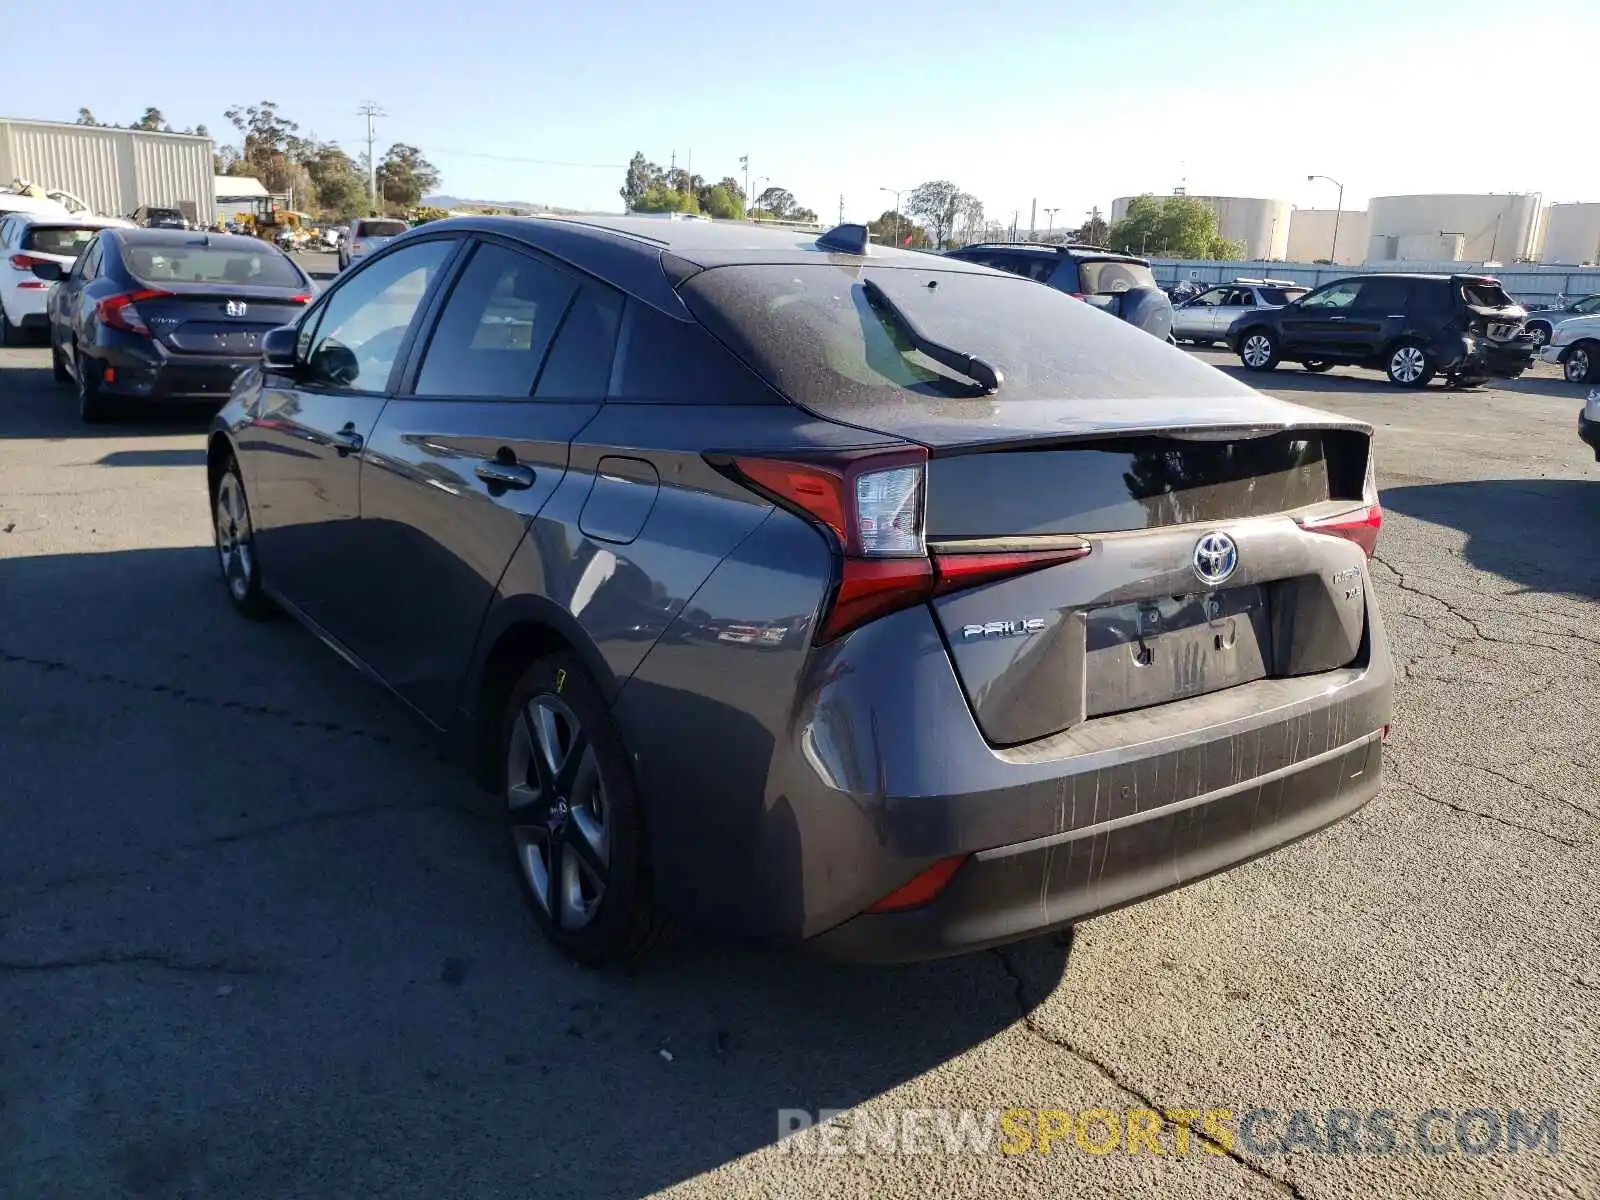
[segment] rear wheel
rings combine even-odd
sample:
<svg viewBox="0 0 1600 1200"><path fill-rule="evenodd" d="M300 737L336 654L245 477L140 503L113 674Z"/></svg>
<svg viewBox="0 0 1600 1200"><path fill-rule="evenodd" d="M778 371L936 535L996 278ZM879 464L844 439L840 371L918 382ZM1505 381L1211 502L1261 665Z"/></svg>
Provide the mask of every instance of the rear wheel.
<svg viewBox="0 0 1600 1200"><path fill-rule="evenodd" d="M1548 322L1540 321L1529 321L1526 326L1526 331L1532 340L1535 349L1542 349L1549 341L1552 335L1552 327Z"/></svg>
<svg viewBox="0 0 1600 1200"><path fill-rule="evenodd" d="M1436 371L1436 366L1423 346L1414 341L1405 341L1392 348L1386 361L1386 373L1391 383L1401 387L1418 388L1426 386L1432 379Z"/></svg>
<svg viewBox="0 0 1600 1200"><path fill-rule="evenodd" d="M580 662L568 652L541 657L529 666L512 690L501 721L500 748L511 845L524 895L546 937L572 958L591 967L631 959L648 947L659 927L651 901L644 830L628 758L600 692Z"/></svg>
<svg viewBox="0 0 1600 1200"><path fill-rule="evenodd" d="M19 344L21 340L19 328L10 322L9 318L5 311L2 303L0 303L0 346L13 346Z"/></svg>
<svg viewBox="0 0 1600 1200"><path fill-rule="evenodd" d="M113 420L115 415L110 404L101 392L99 375L88 358L79 351L76 356L74 365L76 380L80 419L87 424L102 424Z"/></svg>
<svg viewBox="0 0 1600 1200"><path fill-rule="evenodd" d="M1596 376L1596 369L1600 364L1600 343L1589 341L1581 341L1572 346L1562 357L1563 374L1568 383L1585 384L1593 381Z"/></svg>
<svg viewBox="0 0 1600 1200"><path fill-rule="evenodd" d="M1280 350L1277 340L1271 332L1265 329L1254 329L1246 333L1241 340L1239 353L1243 364L1246 368L1255 371L1269 371L1275 368L1279 362Z"/></svg>
<svg viewBox="0 0 1600 1200"><path fill-rule="evenodd" d="M1308 372L1315 373L1327 372L1332 367L1333 363L1325 360L1307 360L1301 364L1303 369Z"/></svg>

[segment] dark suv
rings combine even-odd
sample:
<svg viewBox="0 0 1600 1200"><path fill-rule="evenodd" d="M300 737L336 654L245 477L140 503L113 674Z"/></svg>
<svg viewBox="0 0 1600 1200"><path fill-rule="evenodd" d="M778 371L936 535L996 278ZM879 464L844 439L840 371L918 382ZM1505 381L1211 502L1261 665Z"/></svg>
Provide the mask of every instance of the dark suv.
<svg viewBox="0 0 1600 1200"><path fill-rule="evenodd" d="M1034 243L989 243L972 245L948 252L947 256L987 266L1032 279L1072 295L1162 339L1170 338L1173 324L1173 303L1157 284L1147 261L1100 247L1080 244L1053 246Z"/></svg>
<svg viewBox="0 0 1600 1200"><path fill-rule="evenodd" d="M1227 332L1227 344L1250 370L1269 371L1281 361L1296 361L1310 371L1321 371L1342 363L1383 370L1394 385L1423 388L1439 373L1453 386L1474 386L1493 376L1519 377L1531 362L1536 343L1523 331L1527 311L1511 299L1495 278L1475 275L1409 274L1368 274L1330 282L1280 308L1250 312L1237 319Z"/></svg>

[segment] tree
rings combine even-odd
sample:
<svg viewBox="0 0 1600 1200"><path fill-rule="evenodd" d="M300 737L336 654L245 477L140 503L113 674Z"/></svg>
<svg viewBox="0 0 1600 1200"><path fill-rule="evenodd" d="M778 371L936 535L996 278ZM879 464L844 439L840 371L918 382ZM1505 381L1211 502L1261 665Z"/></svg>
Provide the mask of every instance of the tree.
<svg viewBox="0 0 1600 1200"><path fill-rule="evenodd" d="M731 180L725 179L719 183L703 190L699 197L700 211L714 219L730 220L741 219L745 216L745 206L743 193L736 183L730 187Z"/></svg>
<svg viewBox="0 0 1600 1200"><path fill-rule="evenodd" d="M1135 253L1201 259L1235 260L1243 257L1243 247L1220 236L1217 231L1217 217L1214 211L1198 198L1187 196L1160 197L1144 195L1132 199L1124 217L1110 229L1110 245Z"/></svg>
<svg viewBox="0 0 1600 1200"><path fill-rule="evenodd" d="M640 200L661 177L663 173L660 167L646 160L642 152L636 152L630 161L625 177L625 182L619 193L624 201L626 211L636 211Z"/></svg>
<svg viewBox="0 0 1600 1200"><path fill-rule="evenodd" d="M1091 245L1106 245L1111 239L1111 228L1096 208L1089 213L1089 219L1078 229L1068 234L1068 240Z"/></svg>
<svg viewBox="0 0 1600 1200"><path fill-rule="evenodd" d="M919 219L928 229L934 248L944 249L950 238L964 195L952 182L945 180L924 182L910 192L904 204L904 211Z"/></svg>
<svg viewBox="0 0 1600 1200"><path fill-rule="evenodd" d="M917 224L905 213L897 213L893 210L886 210L883 214L868 223L869 232L877 243L887 245L924 247L929 244L928 232Z"/></svg>
<svg viewBox="0 0 1600 1200"><path fill-rule="evenodd" d="M78 111L78 115L75 123L84 126L99 126L100 124L89 109L81 107Z"/></svg>
<svg viewBox="0 0 1600 1200"><path fill-rule="evenodd" d="M755 212L773 219L792 220L801 219L795 215L798 207L794 197L788 190L777 186L772 186L767 188L757 197L753 207Z"/></svg>
<svg viewBox="0 0 1600 1200"><path fill-rule="evenodd" d="M314 188L316 210L323 216L346 220L362 215L370 210L366 178L348 154L332 143L320 143L305 159L303 164Z"/></svg>
<svg viewBox="0 0 1600 1200"><path fill-rule="evenodd" d="M145 131L159 131L166 125L164 116L158 108L148 106L144 111L143 116L129 126L130 129Z"/></svg>
<svg viewBox="0 0 1600 1200"><path fill-rule="evenodd" d="M378 192L386 202L405 208L415 207L425 194L437 187L440 178L437 169L425 159L418 148L402 143L392 145L377 167Z"/></svg>

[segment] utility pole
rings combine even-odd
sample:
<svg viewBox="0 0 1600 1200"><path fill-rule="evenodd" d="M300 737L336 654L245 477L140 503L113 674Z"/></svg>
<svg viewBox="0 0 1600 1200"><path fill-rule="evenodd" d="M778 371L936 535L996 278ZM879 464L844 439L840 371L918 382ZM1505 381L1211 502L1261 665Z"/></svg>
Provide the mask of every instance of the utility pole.
<svg viewBox="0 0 1600 1200"><path fill-rule="evenodd" d="M841 192L839 204L839 218L837 224L843 225L844 221L844 213L845 197Z"/></svg>
<svg viewBox="0 0 1600 1200"><path fill-rule="evenodd" d="M1047 240L1053 233L1053 219L1055 214L1060 210L1059 206L1055 207L1046 207L1044 211L1047 213Z"/></svg>
<svg viewBox="0 0 1600 1200"><path fill-rule="evenodd" d="M366 141L369 170L369 196L371 203L371 211L376 213L380 207L376 181L376 164L374 152L375 137L373 123L374 118L389 116L375 102L367 101L358 108L357 113L366 117L367 125Z"/></svg>
<svg viewBox="0 0 1600 1200"><path fill-rule="evenodd" d="M1037 198L1033 198L1030 213L1029 241L1036 241Z"/></svg>
<svg viewBox="0 0 1600 1200"><path fill-rule="evenodd" d="M740 165L743 170L746 211L748 216L751 203L753 199L750 192L749 157L746 153L739 158Z"/></svg>

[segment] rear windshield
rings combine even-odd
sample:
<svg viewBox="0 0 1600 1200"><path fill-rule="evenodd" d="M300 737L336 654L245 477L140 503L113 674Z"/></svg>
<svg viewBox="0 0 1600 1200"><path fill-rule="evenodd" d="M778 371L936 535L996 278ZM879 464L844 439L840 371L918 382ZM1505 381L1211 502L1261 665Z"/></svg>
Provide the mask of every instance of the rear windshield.
<svg viewBox="0 0 1600 1200"><path fill-rule="evenodd" d="M264 244L259 248L194 244L173 245L123 245L122 256L126 269L139 281L153 284L168 283L224 283L293 288L304 287L304 281L295 267L285 256Z"/></svg>
<svg viewBox="0 0 1600 1200"><path fill-rule="evenodd" d="M146 210L146 215L148 219L170 219L183 220L180 210L165 208L152 208Z"/></svg>
<svg viewBox="0 0 1600 1200"><path fill-rule="evenodd" d="M828 414L859 407L947 399L969 402L975 423L992 416L995 405L970 381L913 349L900 325L867 303L861 280L871 278L926 336L953 350L980 358L1004 374L997 403L1149 395L1235 395L1231 378L1152 341L1149 334L1062 293L1015 276L929 268L741 265L707 269L691 277L680 289L690 308L719 338L786 395L813 411Z"/></svg>
<svg viewBox="0 0 1600 1200"><path fill-rule="evenodd" d="M98 227L68 226L31 226L25 235L20 249L52 254L76 257L98 231Z"/></svg>
<svg viewBox="0 0 1600 1200"><path fill-rule="evenodd" d="M1462 287L1463 297L1468 305L1484 308L1501 308L1513 306L1514 302L1498 283L1466 283Z"/></svg>
<svg viewBox="0 0 1600 1200"><path fill-rule="evenodd" d="M377 219L358 221L355 233L355 237L390 238L398 236L406 231L408 227L404 221Z"/></svg>
<svg viewBox="0 0 1600 1200"><path fill-rule="evenodd" d="M1123 292L1136 288L1153 288L1157 286L1151 269L1143 264L1121 261L1084 261L1079 263L1080 281L1080 291L1086 294L1111 294Z"/></svg>
<svg viewBox="0 0 1600 1200"><path fill-rule="evenodd" d="M1280 306L1284 305L1308 292L1309 288L1288 288L1266 286L1258 288L1258 294L1268 304Z"/></svg>

